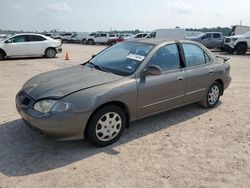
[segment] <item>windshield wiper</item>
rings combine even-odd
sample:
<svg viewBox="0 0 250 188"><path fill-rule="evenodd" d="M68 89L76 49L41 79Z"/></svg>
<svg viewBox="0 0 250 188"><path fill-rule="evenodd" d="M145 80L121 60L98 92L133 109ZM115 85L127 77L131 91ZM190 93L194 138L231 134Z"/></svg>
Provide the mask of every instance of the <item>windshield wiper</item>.
<svg viewBox="0 0 250 188"><path fill-rule="evenodd" d="M105 70L100 66L95 64L90 61L88 63L92 68L100 70L104 72L109 72Z"/></svg>

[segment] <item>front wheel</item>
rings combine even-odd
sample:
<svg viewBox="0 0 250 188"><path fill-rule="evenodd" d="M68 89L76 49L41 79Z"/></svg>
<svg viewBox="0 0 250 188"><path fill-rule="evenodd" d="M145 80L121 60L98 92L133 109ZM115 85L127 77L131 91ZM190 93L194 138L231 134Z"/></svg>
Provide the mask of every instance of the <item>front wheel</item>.
<svg viewBox="0 0 250 188"><path fill-rule="evenodd" d="M45 57L50 58L54 58L56 55L56 50L52 48L48 48L45 52Z"/></svg>
<svg viewBox="0 0 250 188"><path fill-rule="evenodd" d="M247 50L247 45L243 44L238 44L236 47L236 51L237 55L242 55L246 54Z"/></svg>
<svg viewBox="0 0 250 188"><path fill-rule="evenodd" d="M111 144L115 142L119 139L123 132L125 128L126 120L126 116L123 110L119 107L115 105L108 105L103 107L94 114L93 115L90 120L86 129L86 133L85 135L91 144L101 147Z"/></svg>
<svg viewBox="0 0 250 188"><path fill-rule="evenodd" d="M5 54L4 53L0 51L0 60L3 60L5 58Z"/></svg>
<svg viewBox="0 0 250 188"><path fill-rule="evenodd" d="M220 96L222 92L222 89L219 83L218 82L214 82L210 87L206 95L202 101L200 103L203 107L210 108L211 108L215 107L219 100Z"/></svg>

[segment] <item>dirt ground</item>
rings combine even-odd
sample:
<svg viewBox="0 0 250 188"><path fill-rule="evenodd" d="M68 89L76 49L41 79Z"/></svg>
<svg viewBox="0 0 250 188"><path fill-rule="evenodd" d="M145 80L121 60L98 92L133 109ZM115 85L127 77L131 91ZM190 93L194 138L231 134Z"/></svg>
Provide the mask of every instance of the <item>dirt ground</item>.
<svg viewBox="0 0 250 188"><path fill-rule="evenodd" d="M104 48L104 46L86 46L75 44L63 44L64 52L54 59L32 58L7 60L0 62L0 187L109 187L174 187L220 187L231 188L250 187L250 53L244 56L230 55L232 81L231 85L225 92L216 109L206 110L195 104L173 110L133 123L130 128L125 130L124 134L118 142L105 148L96 148L83 141L58 142L45 138L29 129L21 120L15 108L14 98L26 80L39 73L51 70L82 63L94 54ZM65 51L69 52L70 61L64 61Z"/></svg>

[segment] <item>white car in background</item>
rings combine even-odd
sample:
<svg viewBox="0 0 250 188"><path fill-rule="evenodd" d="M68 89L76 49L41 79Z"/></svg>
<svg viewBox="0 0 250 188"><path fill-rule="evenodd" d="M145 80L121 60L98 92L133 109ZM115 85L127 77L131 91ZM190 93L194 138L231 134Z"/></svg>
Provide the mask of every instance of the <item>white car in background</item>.
<svg viewBox="0 0 250 188"><path fill-rule="evenodd" d="M2 41L0 41L0 60L10 57L18 57L37 56L44 56L48 58L52 58L56 56L56 54L62 52L61 42L45 36L43 35L26 33L28 34L18 34L10 37Z"/></svg>

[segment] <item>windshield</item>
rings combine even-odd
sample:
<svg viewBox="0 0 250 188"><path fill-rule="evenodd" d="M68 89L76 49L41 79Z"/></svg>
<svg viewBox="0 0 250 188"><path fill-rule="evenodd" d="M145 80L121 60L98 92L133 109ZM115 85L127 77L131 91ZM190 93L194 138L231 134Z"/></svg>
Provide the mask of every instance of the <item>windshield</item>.
<svg viewBox="0 0 250 188"><path fill-rule="evenodd" d="M103 70L104 71L111 72L118 75L124 76L128 76L135 72L135 71L139 65L145 58L150 51L154 46L154 45L142 43L136 43L130 42L132 43L121 43L113 46L103 51L95 57L89 61L91 62L91 63L97 66Z"/></svg>

